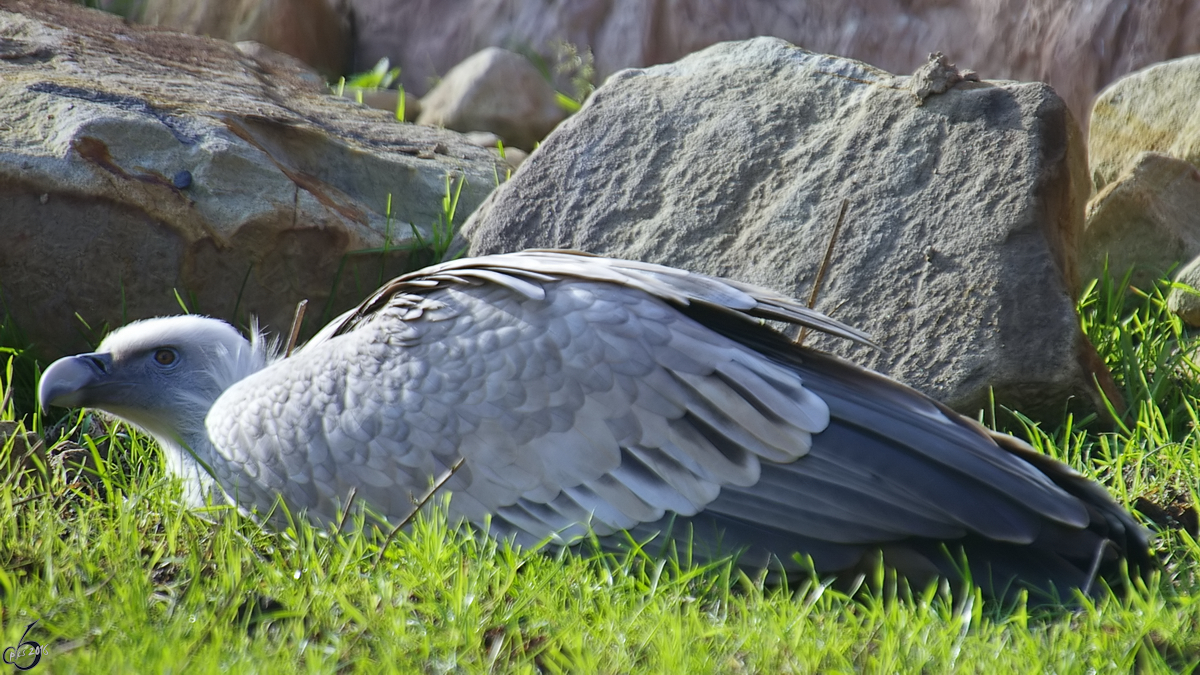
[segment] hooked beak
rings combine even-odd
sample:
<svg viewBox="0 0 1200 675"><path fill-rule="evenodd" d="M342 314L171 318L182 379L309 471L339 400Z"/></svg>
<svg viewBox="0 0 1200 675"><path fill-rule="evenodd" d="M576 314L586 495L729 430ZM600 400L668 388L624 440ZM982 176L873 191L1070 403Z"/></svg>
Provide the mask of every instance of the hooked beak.
<svg viewBox="0 0 1200 675"><path fill-rule="evenodd" d="M39 401L43 410L52 406L71 407L84 407L95 401L96 388L104 384L112 371L112 355L105 353L88 353L60 359L51 364L43 374L39 387Z"/></svg>

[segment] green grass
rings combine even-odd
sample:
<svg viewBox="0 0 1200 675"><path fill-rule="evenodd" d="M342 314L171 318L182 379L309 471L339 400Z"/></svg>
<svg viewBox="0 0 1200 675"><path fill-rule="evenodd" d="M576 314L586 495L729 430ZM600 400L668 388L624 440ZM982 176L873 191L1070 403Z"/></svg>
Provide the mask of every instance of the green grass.
<svg viewBox="0 0 1200 675"><path fill-rule="evenodd" d="M5 310L0 297L0 420L11 419L32 415L36 410L35 394L37 381L40 374L36 360L31 353L31 345L18 325Z"/></svg>
<svg viewBox="0 0 1200 675"><path fill-rule="evenodd" d="M330 92L339 97L344 97L348 90L354 94L355 99L359 104L363 103L364 92L372 92L386 90L393 84L397 84L397 101L395 109L395 119L400 122L404 122L406 118L406 94L403 84L397 82L401 71L399 67L390 67L389 59L385 57L379 60L371 70L345 77L341 77L336 83L329 83Z"/></svg>
<svg viewBox="0 0 1200 675"><path fill-rule="evenodd" d="M450 526L439 508L427 508L409 531L398 534L376 567L377 537L358 520L348 533L332 533L301 523L283 533L270 532L227 508L193 512L179 506L180 485L164 475L157 447L133 430L75 415L65 422L92 430L72 433L95 469L82 475L52 461L28 461L32 468L0 486L0 648L16 644L24 632L49 650L31 672L418 672L889 672L1180 672L1200 663L1200 546L1169 518L1157 541L1164 572L1137 591L1058 610L994 605L969 594L955 601L932 589L900 602L871 596L852 599L819 584L797 589L765 588L724 565L698 569L641 554L580 556L519 551ZM1200 442L1196 421L1200 370L1188 354L1195 343L1165 308L1161 289L1130 294L1122 283L1092 286L1081 303L1082 325L1112 369L1131 406L1114 432L1066 420L1055 430L1029 426L1024 433L1038 446L1103 482L1127 506L1144 499L1185 520L1200 481ZM51 425L9 404L0 419L21 419L32 429ZM14 464L24 447L12 438L0 452L0 467ZM14 386L14 375L0 367L0 389Z"/></svg>

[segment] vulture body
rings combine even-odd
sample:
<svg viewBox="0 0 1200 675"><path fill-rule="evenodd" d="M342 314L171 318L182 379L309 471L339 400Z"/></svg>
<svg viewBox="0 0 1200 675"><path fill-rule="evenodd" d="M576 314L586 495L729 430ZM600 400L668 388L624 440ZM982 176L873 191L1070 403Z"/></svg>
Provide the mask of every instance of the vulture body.
<svg viewBox="0 0 1200 675"><path fill-rule="evenodd" d="M274 358L221 321L191 316L146 320L112 332L97 352L59 360L47 369L40 387L41 403L99 408L146 429L163 444L170 468L200 485L214 480L228 497L265 513L281 496L291 510L328 523L350 493L393 523L404 520L434 481L462 462L445 484L451 513L529 546L547 540L568 546L592 530L605 543L650 539L682 540L699 561L736 553L741 566L792 575L854 573L879 558L914 582L964 577L964 556L974 581L994 596L1025 588L1061 596L1097 588L1096 576L1118 579L1124 562L1143 570L1151 565L1145 531L1101 487L1012 437L991 432L904 385L834 357L795 345L765 321L783 321L863 342L868 336L769 290L670 268L562 251L528 251L445 263L392 281L354 310L335 320L289 358Z"/></svg>

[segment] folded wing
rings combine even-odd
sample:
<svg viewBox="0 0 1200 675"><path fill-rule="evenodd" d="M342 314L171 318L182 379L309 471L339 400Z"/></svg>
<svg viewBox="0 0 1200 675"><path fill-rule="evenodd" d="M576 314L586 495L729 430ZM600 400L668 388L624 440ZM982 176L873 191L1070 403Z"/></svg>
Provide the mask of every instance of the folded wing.
<svg viewBox="0 0 1200 675"><path fill-rule="evenodd" d="M1097 508L1122 512L1110 500L1098 508L1047 473L1045 462L1003 447L989 433L904 386L829 357L792 347L763 320L788 321L864 342L867 336L769 291L659 266L559 252L536 251L450 263L394 280L356 310L336 320L296 354L233 386L215 405L206 422L213 442L227 461L217 472L228 491L266 508L280 493L291 508L329 519L351 488L377 512L396 522L406 517L433 480L463 457L463 466L447 484L454 513L530 543L547 539L568 543L592 530L602 537L626 529L643 535L667 530L667 523L685 523L701 549L739 548L787 562L793 552L808 553L820 569L844 569L875 547L933 546L956 540L996 542L1000 546L1030 546L1051 532L1088 532Z"/></svg>

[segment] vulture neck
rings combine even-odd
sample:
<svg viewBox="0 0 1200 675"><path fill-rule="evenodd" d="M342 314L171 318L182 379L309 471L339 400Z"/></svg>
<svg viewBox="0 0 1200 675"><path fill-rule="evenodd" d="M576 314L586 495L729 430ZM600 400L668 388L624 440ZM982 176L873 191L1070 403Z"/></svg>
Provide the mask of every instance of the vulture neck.
<svg viewBox="0 0 1200 675"><path fill-rule="evenodd" d="M207 433L206 419L210 410L221 395L234 384L263 369L271 359L270 350L255 332L255 338L234 349L226 350L206 371L201 383L185 393L186 399L174 406L180 413L166 428L148 429L163 448L168 471L183 478L185 486L185 499L191 506L202 506L211 494L215 503L225 502L214 475L223 460Z"/></svg>
<svg viewBox="0 0 1200 675"><path fill-rule="evenodd" d="M211 494L214 503L224 503L221 490L216 489L217 483L210 470L216 470L213 461L216 457L215 448L205 433L189 434L188 438L172 438L160 436L156 437L164 453L167 469L170 473L182 477L184 484L184 501L188 506L197 507L204 506Z"/></svg>

